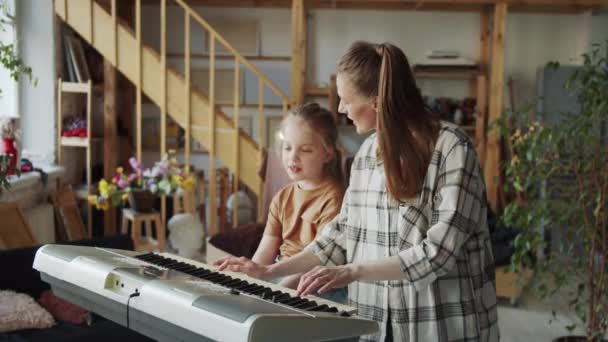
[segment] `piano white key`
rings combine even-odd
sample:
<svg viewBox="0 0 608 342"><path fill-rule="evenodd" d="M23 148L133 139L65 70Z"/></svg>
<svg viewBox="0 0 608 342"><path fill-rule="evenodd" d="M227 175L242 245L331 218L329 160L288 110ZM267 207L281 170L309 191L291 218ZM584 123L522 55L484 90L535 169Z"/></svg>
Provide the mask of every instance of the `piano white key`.
<svg viewBox="0 0 608 342"><path fill-rule="evenodd" d="M267 287L275 291L280 291L288 294L293 297L298 295L295 290L288 288L263 280L251 277L243 273L227 271L217 271L217 266L206 264L195 260L189 259L169 253L158 253L161 257L169 258L200 268L204 268L242 280L259 285ZM316 302L320 305L325 304L331 307L336 307L339 312L345 311L351 314L355 314L357 310L355 307L331 301L312 295L307 295L309 296L302 297Z"/></svg>

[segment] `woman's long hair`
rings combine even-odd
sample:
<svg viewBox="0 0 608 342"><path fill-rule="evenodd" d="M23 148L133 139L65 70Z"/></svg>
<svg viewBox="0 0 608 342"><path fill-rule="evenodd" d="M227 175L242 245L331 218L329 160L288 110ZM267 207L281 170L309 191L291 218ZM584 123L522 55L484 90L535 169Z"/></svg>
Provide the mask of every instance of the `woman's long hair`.
<svg viewBox="0 0 608 342"><path fill-rule="evenodd" d="M383 161L389 194L396 200L401 200L414 197L421 189L431 158L440 127L438 116L428 110L416 84L408 61L402 50L390 43L376 44L356 41L338 63L338 73L344 76L350 81L358 95L370 98L377 96L377 107L378 111L377 126L380 157Z"/></svg>

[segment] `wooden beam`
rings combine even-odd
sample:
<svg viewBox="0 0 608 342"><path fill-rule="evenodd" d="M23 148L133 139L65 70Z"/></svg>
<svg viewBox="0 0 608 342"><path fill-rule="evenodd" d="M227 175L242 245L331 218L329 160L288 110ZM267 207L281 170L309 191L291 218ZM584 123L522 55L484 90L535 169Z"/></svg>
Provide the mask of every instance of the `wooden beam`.
<svg viewBox="0 0 608 342"><path fill-rule="evenodd" d="M292 41L291 39L292 53L291 92L291 101L293 105L302 105L305 96L306 72L307 38L306 11L304 1L305 0L293 0L292 5Z"/></svg>
<svg viewBox="0 0 608 342"><path fill-rule="evenodd" d="M490 97L488 123L490 125L501 116L503 105L504 62L504 48L506 28L507 3L500 3L495 6L492 40L491 77ZM487 190L488 199L491 206L497 213L500 210L498 200L500 181L500 170L501 154L500 137L498 128L494 127L488 130L484 174Z"/></svg>
<svg viewBox="0 0 608 342"><path fill-rule="evenodd" d="M117 165L117 153L118 149L117 134L117 77L117 73L112 61L104 59L104 130L103 151L104 179L110 179L114 176ZM104 236L111 236L117 234L116 223L116 209L112 208L104 212Z"/></svg>
<svg viewBox="0 0 608 342"><path fill-rule="evenodd" d="M480 14L480 35L479 70L479 75L477 79L477 113L475 135L476 151L477 151L481 167L483 168L485 161L487 137L486 138L487 116L487 96L488 74L489 70L491 33L490 26L490 11L482 11Z"/></svg>
<svg viewBox="0 0 608 342"><path fill-rule="evenodd" d="M135 81L136 89L136 116L135 120L136 124L136 157L140 164L143 160L142 157L142 94L143 72L142 61L143 63L142 54L142 29L141 24L142 22L141 17L142 13L141 8L141 0L136 0L135 15L135 29L136 43L135 48L137 52L136 55L136 83Z"/></svg>
<svg viewBox="0 0 608 342"><path fill-rule="evenodd" d="M312 9L360 9L428 11L478 12L489 6L493 6L499 3L506 3L512 12L564 13L579 13L584 11L608 7L605 0L408 0L307 0L306 5ZM291 0L185 0L190 6L225 7L289 8L293 5ZM145 3L158 4L158 0L144 0Z"/></svg>
<svg viewBox="0 0 608 342"><path fill-rule="evenodd" d="M209 34L209 52L210 56L209 65L209 75L208 122L208 126L210 134L208 147L209 153L209 207L210 212L207 229L209 236L213 236L219 233L218 223L217 186L217 176L215 163L216 155L216 122L215 93L215 63L216 35L214 34Z"/></svg>

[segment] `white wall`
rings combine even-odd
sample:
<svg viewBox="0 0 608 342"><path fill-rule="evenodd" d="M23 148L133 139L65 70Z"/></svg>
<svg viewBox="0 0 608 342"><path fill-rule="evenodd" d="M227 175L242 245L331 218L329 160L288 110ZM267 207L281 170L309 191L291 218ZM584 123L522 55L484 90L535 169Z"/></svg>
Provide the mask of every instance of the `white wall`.
<svg viewBox="0 0 608 342"><path fill-rule="evenodd" d="M23 129L22 146L22 152L27 151L36 160L51 162L54 161L55 146L55 115L54 94L55 82L53 25L54 13L52 0L18 0L17 5L18 38L20 43L20 50L24 62L33 69L33 74L38 80L37 88L27 81L22 81L19 87L19 105L21 117L21 125Z"/></svg>
<svg viewBox="0 0 608 342"><path fill-rule="evenodd" d="M17 105L18 98L17 95L17 85L10 75L9 71L3 68L0 68L0 88L2 92L0 95L0 117L3 116L16 117L19 115ZM14 26L4 24L4 31L0 31L0 40L5 44L17 44ZM8 0L6 3L11 14L15 14L15 0ZM4 17L3 13L0 13L1 16Z"/></svg>

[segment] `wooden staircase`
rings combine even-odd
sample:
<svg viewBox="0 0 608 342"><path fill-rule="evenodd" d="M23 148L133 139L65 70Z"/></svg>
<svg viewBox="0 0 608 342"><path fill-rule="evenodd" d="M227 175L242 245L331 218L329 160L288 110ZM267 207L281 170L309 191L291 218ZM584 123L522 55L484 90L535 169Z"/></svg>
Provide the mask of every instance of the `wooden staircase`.
<svg viewBox="0 0 608 342"><path fill-rule="evenodd" d="M137 145L138 157L141 161L141 94L145 94L153 102L161 108L161 127L164 122L164 115L170 115L186 132L186 163L189 163L189 136L195 138L209 150L209 165L214 165L214 158L219 159L230 172L261 198L262 182L257 172L263 157L264 139L264 90L269 89L283 100L283 110L287 110L290 100L252 64L237 51L201 17L182 0L174 0L185 12L185 42L190 41L190 21L199 25L208 33L210 57L209 62L210 84L214 84L215 55L215 44L219 43L234 56L235 84L240 82L238 69L243 67L252 71L259 78L259 99L258 142L238 128L239 110L239 86L234 87L234 114L232 118L220 110L215 104L214 87L209 87L209 94L203 94L191 86L190 75L190 44L185 43L185 71L184 76L166 65L166 0L160 0L161 10L161 50L160 54L141 42L141 0L136 0L136 23L135 32L116 17L116 0L112 0L109 11L94 0L55 0L55 13L112 64L119 71L137 87L136 113L138 129ZM216 191L214 182L210 182L209 194L211 212L216 212ZM207 223L211 233L217 232L214 214ZM162 127L161 151L165 151L164 132ZM209 179L215 179L215 170L210 166Z"/></svg>

